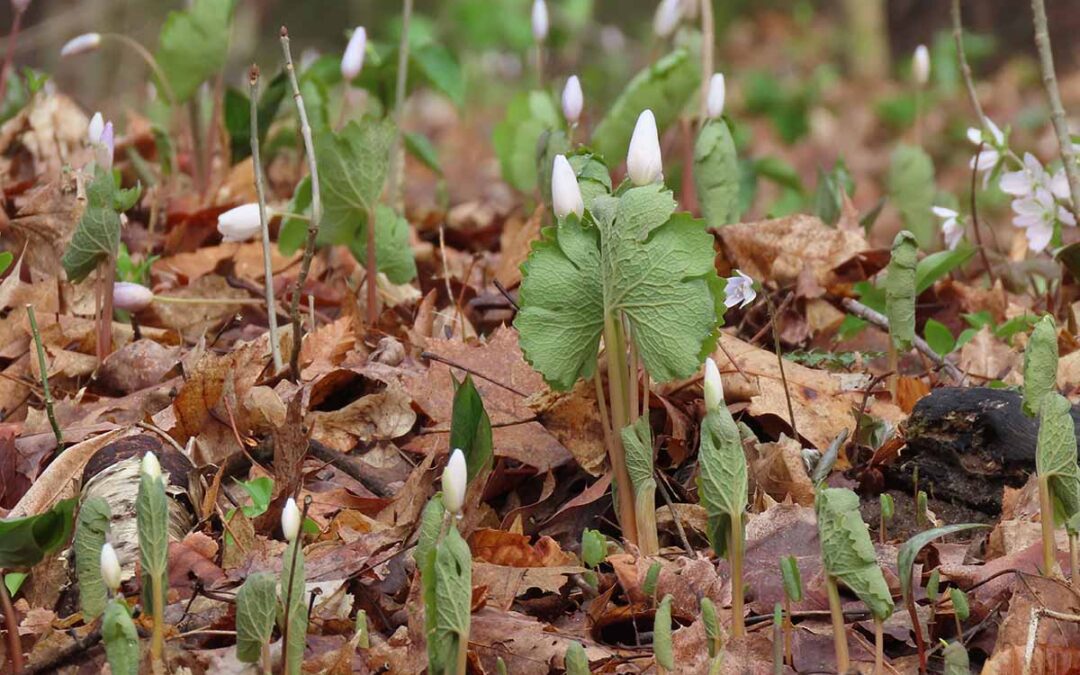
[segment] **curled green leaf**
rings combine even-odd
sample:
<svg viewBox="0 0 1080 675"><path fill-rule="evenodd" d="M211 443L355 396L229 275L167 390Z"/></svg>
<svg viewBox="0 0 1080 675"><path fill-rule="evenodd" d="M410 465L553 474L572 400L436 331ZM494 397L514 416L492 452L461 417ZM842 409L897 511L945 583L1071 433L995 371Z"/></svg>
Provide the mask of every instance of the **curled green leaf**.
<svg viewBox="0 0 1080 675"><path fill-rule="evenodd" d="M886 298L886 313L890 323L890 335L897 349L904 350L910 349L915 336L915 287L917 260L917 246L915 238L911 233L905 230L898 233L894 241L885 284Z"/></svg>
<svg viewBox="0 0 1080 675"><path fill-rule="evenodd" d="M258 663L264 645L269 645L277 611L277 581L271 573L263 572L249 575L237 592L236 601L236 629L237 633L236 654L238 660L245 663Z"/></svg>
<svg viewBox="0 0 1080 675"><path fill-rule="evenodd" d="M582 559L586 567L594 568L602 562L607 556L607 540L601 532L589 528L585 528L582 535Z"/></svg>
<svg viewBox="0 0 1080 675"><path fill-rule="evenodd" d="M944 666L943 675L970 675L971 671L968 652L961 641L955 641L948 644L943 650Z"/></svg>
<svg viewBox="0 0 1080 675"><path fill-rule="evenodd" d="M668 594L662 599L656 611L654 621L654 632L653 643L655 656L657 664L670 671L675 668L672 644L672 636L671 613L672 596Z"/></svg>
<svg viewBox="0 0 1080 675"><path fill-rule="evenodd" d="M703 217L710 228L738 222L740 214L739 192L741 176L734 142L726 123L721 118L708 122L703 126L695 142L693 178Z"/></svg>
<svg viewBox="0 0 1080 675"><path fill-rule="evenodd" d="M116 598L105 607L101 631L107 659L112 673L116 675L138 675L140 671L140 656L137 630L122 599Z"/></svg>
<svg viewBox="0 0 1080 675"><path fill-rule="evenodd" d="M1055 392L1049 392L1041 400L1036 458L1037 473L1041 477L1046 477L1049 483L1054 510L1055 521L1066 526L1071 534L1076 534L1076 517L1080 512L1080 468L1077 464L1077 441L1069 400Z"/></svg>
<svg viewBox="0 0 1080 675"><path fill-rule="evenodd" d="M453 400L450 434L450 448L462 450L466 458L467 470L467 478L470 483L481 471L490 466L493 458L493 442L491 422L479 392L476 388L470 375L466 375L465 379L457 385Z"/></svg>
<svg viewBox="0 0 1080 675"><path fill-rule="evenodd" d="M305 560L302 544L302 538L298 537L289 544L283 555L283 567L280 580L284 602L287 608L288 636L287 657L285 668L286 675L300 675L303 663L308 623L308 608L305 590L306 585Z"/></svg>
<svg viewBox="0 0 1080 675"><path fill-rule="evenodd" d="M642 585L642 592L648 597L653 597L656 591L660 574L662 567L659 561L654 561L650 566L647 571L645 579Z"/></svg>
<svg viewBox="0 0 1080 675"><path fill-rule="evenodd" d="M567 648L564 660L566 675L589 675L590 671L588 658L584 647L579 641L572 641Z"/></svg>
<svg viewBox="0 0 1080 675"><path fill-rule="evenodd" d="M706 596L701 599L700 604L702 616L706 634L709 653L710 657L715 657L720 651L722 644L722 636L719 619L715 605L711 599Z"/></svg>
<svg viewBox="0 0 1080 675"><path fill-rule="evenodd" d="M902 595L906 598L911 591L913 566L918 553L928 544L935 539L966 530L989 527L982 524L954 524L920 532L913 536L902 545L898 552L897 565ZM935 584L934 593L936 596L939 576L938 570L934 569L930 580ZM930 596L930 586L926 593Z"/></svg>
<svg viewBox="0 0 1080 675"><path fill-rule="evenodd" d="M962 590L956 587L951 587L949 590L950 598L954 612L961 622L966 621L970 615L970 608L967 596Z"/></svg>
<svg viewBox="0 0 1080 675"><path fill-rule="evenodd" d="M708 538L713 549L719 555L726 555L728 538L732 527L743 527L743 514L747 505L748 483L747 467L739 430L725 405L708 412L702 422L700 438L699 459L700 474L698 479L699 497L708 517Z"/></svg>
<svg viewBox="0 0 1080 675"><path fill-rule="evenodd" d="M154 579L160 586L160 593L163 598L167 594L168 580L168 540L169 512L168 501L162 476L151 476L141 472L136 502L136 515L139 546L144 608L152 608L154 603Z"/></svg>
<svg viewBox="0 0 1080 675"><path fill-rule="evenodd" d="M931 573L927 583L926 590L927 599L932 603L936 603L939 594L940 580L940 572L938 569L934 569Z"/></svg>
<svg viewBox="0 0 1080 675"><path fill-rule="evenodd" d="M1023 408L1026 413L1033 416L1038 415L1044 399L1056 386L1059 355L1056 325L1051 315L1045 315L1035 325L1025 350L1024 359L1024 397Z"/></svg>
<svg viewBox="0 0 1080 675"><path fill-rule="evenodd" d="M875 618L883 620L891 615L894 607L888 585L878 564L867 526L861 519L858 496L850 490L842 488L826 488L818 491L815 502L824 569L829 575L842 582L866 604Z"/></svg>
<svg viewBox="0 0 1080 675"><path fill-rule="evenodd" d="M785 594L790 602L801 602L803 598L803 588L800 571L795 556L786 556L780 559L780 566Z"/></svg>
<svg viewBox="0 0 1080 675"><path fill-rule="evenodd" d="M886 493L882 493L879 498L881 514L885 521L890 521L893 519L895 512L895 503L892 495Z"/></svg>
<svg viewBox="0 0 1080 675"><path fill-rule="evenodd" d="M108 601L108 594L101 575L101 552L110 530L111 510L107 501L100 497L92 497L82 502L80 506L76 524L74 546L81 612L88 621L95 619L104 611Z"/></svg>
<svg viewBox="0 0 1080 675"><path fill-rule="evenodd" d="M434 605L425 605L425 612L433 615L434 620L430 625L427 637L430 673L454 673L459 648L467 643L470 629L471 597L472 592L471 575L472 565L470 549L455 527L450 527L447 533L435 548L435 562L433 570L435 579Z"/></svg>

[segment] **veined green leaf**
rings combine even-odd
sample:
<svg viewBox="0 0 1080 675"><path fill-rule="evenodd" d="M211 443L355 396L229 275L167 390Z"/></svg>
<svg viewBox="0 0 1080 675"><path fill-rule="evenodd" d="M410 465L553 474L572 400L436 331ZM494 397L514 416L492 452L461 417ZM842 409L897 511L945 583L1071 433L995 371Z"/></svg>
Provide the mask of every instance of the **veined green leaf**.
<svg viewBox="0 0 1080 675"><path fill-rule="evenodd" d="M120 213L131 208L138 199L140 187L123 190L117 189L112 173L96 165L93 179L86 188L86 206L70 243L62 259L62 264L70 281L77 283L84 280L107 256L117 256L120 240L121 222Z"/></svg>
<svg viewBox="0 0 1080 675"><path fill-rule="evenodd" d="M327 128L315 136L315 150L318 161L323 213L319 234L319 244L350 244L367 222L368 209L374 209L382 192L387 175L390 149L394 134L391 122L366 119L351 122L337 134Z"/></svg>
<svg viewBox="0 0 1080 675"><path fill-rule="evenodd" d="M858 496L850 490L842 488L826 488L818 490L815 502L822 553L822 560L826 573L842 582L866 604L875 618L883 620L892 615L893 603L888 585L878 564L867 526L860 517Z"/></svg>
<svg viewBox="0 0 1080 675"><path fill-rule="evenodd" d="M305 590L306 585L305 574L305 560L300 536L288 545L283 555L283 566L280 581L283 604L288 605L288 650L285 668L287 675L300 675L304 658L308 620L308 607Z"/></svg>
<svg viewBox="0 0 1080 675"><path fill-rule="evenodd" d="M743 514L747 505L748 484L747 467L738 428L726 406L708 412L702 422L700 437L698 486L700 500L708 516L708 538L713 550L719 555L726 555L729 534L732 527L743 527Z"/></svg>
<svg viewBox="0 0 1080 675"><path fill-rule="evenodd" d="M641 491L650 481L655 491L655 482L653 482L653 453L651 428L648 417L640 417L634 424L624 427L621 431L627 469L636 493Z"/></svg>
<svg viewBox="0 0 1080 675"><path fill-rule="evenodd" d="M571 215L543 233L524 264L520 298L522 309L515 320L525 357L554 389L568 390L581 377L590 377L594 370L605 316L625 316L647 372L659 383L690 375L698 369L705 343L712 338L718 322L715 293L720 289L714 268L711 238L700 222L682 214L672 215L675 205L670 192L658 184L628 189L620 197L601 196L594 199L590 215L597 226L587 225Z"/></svg>
<svg viewBox="0 0 1080 675"><path fill-rule="evenodd" d="M708 226L715 227L738 222L740 214L739 190L741 177L735 145L726 123L721 118L707 122L702 128L695 142L693 176L702 214Z"/></svg>
<svg viewBox="0 0 1080 675"><path fill-rule="evenodd" d="M900 144L893 153L887 178L887 187L889 196L900 212L905 227L913 233L920 247L924 250L934 248L936 241L936 229L931 211L936 190L934 179L934 167L931 159L921 147Z"/></svg>
<svg viewBox="0 0 1080 675"><path fill-rule="evenodd" d="M111 671L116 675L139 675L140 656L137 630L122 599L116 598L105 607L101 632L107 658Z"/></svg>
<svg viewBox="0 0 1080 675"><path fill-rule="evenodd" d="M582 559L586 567L590 568L594 568L602 562L607 557L607 543L606 539L602 533L596 530L585 528L582 535Z"/></svg>
<svg viewBox="0 0 1080 675"><path fill-rule="evenodd" d="M101 552L110 530L111 510L107 501L100 497L91 497L80 505L76 524L74 546L81 612L88 621L92 621L103 613L108 602L108 594L101 575Z"/></svg>
<svg viewBox="0 0 1080 675"><path fill-rule="evenodd" d="M250 101L248 95L231 87L225 91L223 110L224 123L229 134L232 161L235 165L251 155L250 132ZM287 93L289 85L283 70L264 88L259 98L257 113L258 117L258 128L257 137L260 144L264 141L269 130Z"/></svg>
<svg viewBox="0 0 1080 675"><path fill-rule="evenodd" d="M791 602L801 602L803 598L803 588L800 571L795 557L789 555L780 559L780 566L785 594Z"/></svg>
<svg viewBox="0 0 1080 675"><path fill-rule="evenodd" d="M625 158L630 139L638 117L643 110L651 108L656 119L657 128L660 133L675 121L701 82L697 63L685 49L679 49L666 55L640 72L630 81L594 130L591 141L592 146L609 164L621 162Z"/></svg>
<svg viewBox="0 0 1080 675"><path fill-rule="evenodd" d="M167 594L168 577L167 570L169 509L163 479L140 473L140 480L136 502L137 527L142 575L142 592L144 608L152 608L154 603L152 579L156 579L161 586L161 593L163 597Z"/></svg>
<svg viewBox="0 0 1080 675"><path fill-rule="evenodd" d="M263 646L268 645L271 637L277 612L277 581L271 573L262 572L249 575L236 594L236 627L237 633L236 654L239 661L246 663L255 663L259 660Z"/></svg>
<svg viewBox="0 0 1080 675"><path fill-rule="evenodd" d="M814 198L813 213L829 226L835 226L841 216L844 196L854 193L854 182L844 161L841 157L835 163L832 169L828 173L818 168L818 183Z"/></svg>
<svg viewBox="0 0 1080 675"><path fill-rule="evenodd" d="M902 593L905 599L911 591L913 564L920 550L935 539L966 530L990 527L982 524L954 524L920 532L909 539L901 546L898 553L897 562L898 571Z"/></svg>
<svg viewBox="0 0 1080 675"><path fill-rule="evenodd" d="M958 619L962 622L967 620L970 615L970 608L967 596L962 590L954 586L949 589L950 599L952 603L954 611Z"/></svg>
<svg viewBox="0 0 1080 675"><path fill-rule="evenodd" d="M710 657L715 657L721 648L721 635L720 625L716 608L714 602L706 596L701 598L700 603L701 612L706 634L709 653Z"/></svg>
<svg viewBox="0 0 1080 675"><path fill-rule="evenodd" d="M953 351L956 345L956 341L947 327L943 324L933 319L928 319L924 327L924 333L926 341L933 351L939 355L944 357Z"/></svg>
<svg viewBox="0 0 1080 675"><path fill-rule="evenodd" d="M439 158L438 151L427 136L421 133L415 132L405 132L403 135L406 150L412 155L419 160L428 168L442 177L443 172Z"/></svg>
<svg viewBox="0 0 1080 675"><path fill-rule="evenodd" d="M1048 314L1042 317L1035 325L1025 350L1024 361L1024 411L1033 417L1039 414L1041 404L1046 395L1055 389L1059 356L1056 325L1052 316Z"/></svg>
<svg viewBox="0 0 1080 675"><path fill-rule="evenodd" d="M228 45L235 0L195 0L187 10L170 12L161 30L156 57L179 103L190 99L202 83L224 67L228 51Z"/></svg>
<svg viewBox="0 0 1080 675"><path fill-rule="evenodd" d="M74 524L74 511L77 500L73 498L60 501L48 511L35 516L0 520L0 567L6 570L27 569L37 564L45 557L67 543L71 536Z"/></svg>
<svg viewBox="0 0 1080 675"><path fill-rule="evenodd" d="M890 323L891 338L898 349L903 350L909 349L914 339L915 333L915 277L917 262L917 245L914 236L905 230L898 233L894 241L885 284L886 289L886 313Z"/></svg>
<svg viewBox="0 0 1080 675"><path fill-rule="evenodd" d="M436 547L434 554L435 605L425 605L425 612L434 614L434 621L427 634L430 672L449 675L454 672L459 645L467 642L470 628L471 600L471 551L454 526L450 527L442 540Z"/></svg>
<svg viewBox="0 0 1080 675"><path fill-rule="evenodd" d="M459 65L452 52L437 43L429 42L410 50L410 60L413 70L417 71L428 84L451 99L453 103L459 107L463 106L465 101L465 81Z"/></svg>
<svg viewBox="0 0 1080 675"><path fill-rule="evenodd" d="M537 185L538 144L543 134L552 130L561 128L563 123L555 103L546 91L530 91L516 95L507 108L506 117L494 128L492 140L501 168L503 179L522 192L533 190Z"/></svg>
<svg viewBox="0 0 1080 675"><path fill-rule="evenodd" d="M668 594L662 599L655 613L653 642L654 652L657 664L670 671L675 668L672 644L672 636L671 613L672 596Z"/></svg>
<svg viewBox="0 0 1080 675"><path fill-rule="evenodd" d="M486 468L490 466L493 459L493 445L491 423L480 395L473 382L471 375L467 374L463 382L457 384L453 400L450 434L450 448L463 450L467 465L467 477L470 482Z"/></svg>
<svg viewBox="0 0 1080 675"><path fill-rule="evenodd" d="M970 675L971 672L968 653L962 642L955 641L948 644L943 651L944 665L943 675Z"/></svg>
<svg viewBox="0 0 1080 675"><path fill-rule="evenodd" d="M584 647L580 642L572 641L568 646L564 658L564 668L567 675L590 675L589 661Z"/></svg>
<svg viewBox="0 0 1080 675"><path fill-rule="evenodd" d="M1039 424L1036 459L1037 472L1040 477L1046 477L1049 482L1054 509L1054 518L1057 523L1065 525L1072 535L1076 533L1074 517L1080 514L1080 468L1077 464L1077 444L1074 422L1071 413L1071 405L1067 399L1055 391L1042 396Z"/></svg>

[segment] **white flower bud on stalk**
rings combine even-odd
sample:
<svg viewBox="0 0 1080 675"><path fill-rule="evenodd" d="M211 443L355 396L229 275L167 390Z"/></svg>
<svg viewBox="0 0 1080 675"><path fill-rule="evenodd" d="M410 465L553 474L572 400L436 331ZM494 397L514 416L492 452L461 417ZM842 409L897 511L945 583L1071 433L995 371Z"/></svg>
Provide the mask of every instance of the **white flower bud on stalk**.
<svg viewBox="0 0 1080 675"><path fill-rule="evenodd" d="M916 83L921 87L926 85L929 80L931 69L930 55L926 45L920 44L915 50L913 58L913 73Z"/></svg>
<svg viewBox="0 0 1080 675"><path fill-rule="evenodd" d="M126 282L115 282L113 289L113 302L116 309L132 312L138 312L146 308L153 301L154 295L150 289L138 283Z"/></svg>
<svg viewBox="0 0 1080 675"><path fill-rule="evenodd" d="M531 12L531 19L532 33L535 41L539 43L544 41L548 35L549 27L549 17L547 5L544 0L534 0Z"/></svg>
<svg viewBox="0 0 1080 675"><path fill-rule="evenodd" d="M258 203L248 203L229 210L219 215L217 228L225 242L236 242L247 241L261 232L261 223Z"/></svg>
<svg viewBox="0 0 1080 675"><path fill-rule="evenodd" d="M121 582L121 568L116 551L111 544L105 543L102 548L100 556L100 571L103 581L108 589L115 592L119 589Z"/></svg>
<svg viewBox="0 0 1080 675"><path fill-rule="evenodd" d="M722 73L714 73L710 79L706 102L707 106L707 113L710 118L715 119L721 117L724 110L726 95L726 89L725 78Z"/></svg>
<svg viewBox="0 0 1080 675"><path fill-rule="evenodd" d="M711 357L706 359L704 379L703 387L706 410L714 410L720 408L724 402L723 386L721 376L715 361Z"/></svg>
<svg viewBox="0 0 1080 675"><path fill-rule="evenodd" d="M639 116L630 141L627 158L627 172L634 185L639 186L650 184L662 178L663 169L660 145L655 118L651 110L646 109Z"/></svg>
<svg viewBox="0 0 1080 675"><path fill-rule="evenodd" d="M564 155L557 155L554 160L552 174L552 204L556 217L561 219L574 212L580 218L584 212L584 205L582 196L575 172Z"/></svg>
<svg viewBox="0 0 1080 675"><path fill-rule="evenodd" d="M162 474L161 467L157 457L153 452L147 452L143 457L141 461L141 473L151 478L160 478Z"/></svg>
<svg viewBox="0 0 1080 675"><path fill-rule="evenodd" d="M442 495L444 507L451 513L459 514L463 508L467 487L467 462L461 449L454 449L443 471L441 480L442 484Z"/></svg>
<svg viewBox="0 0 1080 675"><path fill-rule="evenodd" d="M683 11L682 0L662 0L658 7L654 16L653 27L654 31L658 37L665 39L671 36L675 31L682 18Z"/></svg>
<svg viewBox="0 0 1080 675"><path fill-rule="evenodd" d="M298 507L294 498L289 497L284 505L281 516L281 524L283 533L287 541L291 542L295 541L300 531L302 515Z"/></svg>
<svg viewBox="0 0 1080 675"><path fill-rule="evenodd" d="M101 142L101 138L104 130L104 120L101 112L95 112L89 122L87 130L87 140L91 145L95 145Z"/></svg>
<svg viewBox="0 0 1080 675"><path fill-rule="evenodd" d="M564 116L569 124L575 124L578 122L583 109L583 93L579 79L576 75L572 75L567 81L563 90L561 103Z"/></svg>
<svg viewBox="0 0 1080 675"><path fill-rule="evenodd" d="M340 67L342 75L346 82L350 82L360 74L364 62L367 39L365 27L359 26L354 31L343 54Z"/></svg>

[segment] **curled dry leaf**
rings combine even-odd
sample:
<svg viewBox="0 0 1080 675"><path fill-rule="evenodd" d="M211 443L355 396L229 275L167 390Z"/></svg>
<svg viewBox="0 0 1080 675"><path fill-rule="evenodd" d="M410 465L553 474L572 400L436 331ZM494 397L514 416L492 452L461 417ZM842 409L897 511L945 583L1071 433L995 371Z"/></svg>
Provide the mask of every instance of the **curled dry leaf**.
<svg viewBox="0 0 1080 675"><path fill-rule="evenodd" d="M359 443L399 438L411 430L416 420L416 414L412 409L410 397L398 382L390 382L383 391L361 397L338 410L326 412L320 411L310 412L307 418L312 430L312 438L341 452L349 452Z"/></svg>
<svg viewBox="0 0 1080 675"><path fill-rule="evenodd" d="M779 441L774 443L762 443L757 445L757 458L750 463L751 474L755 485L779 503L789 497L796 503L802 506L812 506L814 502L814 486L807 473L805 464L802 458L802 445L797 441L783 434Z"/></svg>
<svg viewBox="0 0 1080 675"><path fill-rule="evenodd" d="M475 559L497 565L526 568L531 567L550 567L572 565L576 564L577 559L573 554L563 551L555 541L548 536L540 537L536 544L531 544L527 536L494 529L478 529L469 538L469 544Z"/></svg>

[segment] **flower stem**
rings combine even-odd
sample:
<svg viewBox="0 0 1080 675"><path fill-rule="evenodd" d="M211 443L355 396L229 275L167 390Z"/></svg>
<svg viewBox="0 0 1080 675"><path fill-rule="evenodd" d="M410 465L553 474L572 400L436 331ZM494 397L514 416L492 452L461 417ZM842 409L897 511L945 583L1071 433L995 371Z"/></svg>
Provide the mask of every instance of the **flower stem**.
<svg viewBox="0 0 1080 675"><path fill-rule="evenodd" d="M262 237L265 286L265 297L268 319L268 326L274 372L281 372L283 365L279 342L273 279L271 244L266 207L266 199L260 155L258 124L258 96L259 68L253 64L250 71L249 83L250 91L250 139L254 178L258 202Z"/></svg>
<svg viewBox="0 0 1080 675"><path fill-rule="evenodd" d="M164 610L165 596L162 581L164 571L151 573L151 589L153 600L152 616L153 622L151 641L151 655L154 662L162 661L164 653Z"/></svg>
<svg viewBox="0 0 1080 675"><path fill-rule="evenodd" d="M38 358L43 390L43 399L49 421L54 433L57 444L57 452L62 452L64 446L62 433L55 415L53 401L48 381L47 368L45 357L45 351L32 304L26 304L26 309L32 334L35 344Z"/></svg>
<svg viewBox="0 0 1080 675"><path fill-rule="evenodd" d="M732 577L732 638L737 639L745 636L743 570L744 528L742 514L738 514L732 521L729 537L729 552Z"/></svg>
<svg viewBox="0 0 1080 675"><path fill-rule="evenodd" d="M793 437L796 441L799 438L797 429L796 422L789 386L786 377L780 336L775 308L767 292L762 294L765 298L771 323L775 350L780 374L784 389L785 395Z"/></svg>
<svg viewBox="0 0 1080 675"><path fill-rule="evenodd" d="M299 380L299 360L302 338L302 327L300 319L299 305L301 292L307 280L316 245L316 241L322 216L322 206L317 163L311 129L303 99L300 91L290 49L287 27L281 26L280 40L285 61L285 67L293 94L299 117L311 181L311 220L308 225L305 249L290 305L290 314L293 330L293 342L290 360L290 373L294 382ZM407 24L402 28L407 32ZM412 0L406 0L410 5Z"/></svg>
<svg viewBox="0 0 1080 675"><path fill-rule="evenodd" d="M708 116L708 95L709 83L714 71L715 24L712 4L714 0L701 0L702 52L701 56L702 70L702 82L700 94L700 109L699 128L704 126Z"/></svg>
<svg viewBox="0 0 1080 675"><path fill-rule="evenodd" d="M883 673L884 658L883 651L883 622L879 617L874 617L875 639L875 658L874 675L880 675Z"/></svg>
<svg viewBox="0 0 1080 675"><path fill-rule="evenodd" d="M1049 577L1055 576L1056 558L1056 543L1054 535L1054 517L1051 488L1047 476L1039 476L1039 496L1042 540L1043 562L1043 575Z"/></svg>
<svg viewBox="0 0 1080 675"><path fill-rule="evenodd" d="M377 278L376 237L376 215L374 209L369 208L368 213L366 233L367 245L365 266L367 270L366 280L367 292L367 324L369 330L375 330L379 315L378 306ZM464 339L464 332L462 338Z"/></svg>
<svg viewBox="0 0 1080 675"><path fill-rule="evenodd" d="M120 43L136 52L151 70L159 83L164 94L170 106L175 105L177 98L162 68L152 53L136 40L122 33L101 33L102 40L112 40Z"/></svg>
<svg viewBox="0 0 1080 675"><path fill-rule="evenodd" d="M618 336L617 318L609 313L605 316L604 327L604 340L608 366L609 396L612 411L612 439L610 460L618 494L618 511L625 539L636 545L638 538L635 513L634 490L625 461L620 430L627 425L625 386L623 380L626 371L625 350L619 350L620 340Z"/></svg>
<svg viewBox="0 0 1080 675"><path fill-rule="evenodd" d="M825 579L834 636L834 646L837 662L837 673L846 673L850 667L850 662L842 607L836 581L832 575L826 574Z"/></svg>
<svg viewBox="0 0 1080 675"><path fill-rule="evenodd" d="M282 656L283 672L288 672L288 657L290 617L290 613L293 608L292 596L298 553L302 544L303 534L303 527L312 499L309 494L304 501L301 516L301 528L291 546L291 558L288 585L286 592L286 601L284 611L284 622L282 628ZM290 552L287 548L286 555Z"/></svg>

